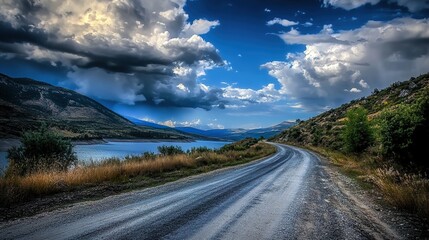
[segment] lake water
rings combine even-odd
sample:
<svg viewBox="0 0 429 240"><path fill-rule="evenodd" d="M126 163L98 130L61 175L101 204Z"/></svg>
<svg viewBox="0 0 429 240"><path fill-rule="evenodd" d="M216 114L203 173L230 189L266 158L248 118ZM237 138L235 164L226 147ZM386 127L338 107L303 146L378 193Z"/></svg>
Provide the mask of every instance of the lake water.
<svg viewBox="0 0 429 240"><path fill-rule="evenodd" d="M212 141L195 141L193 142L110 142L101 144L81 145L77 145L73 148L79 160L82 161L99 161L108 158L114 157L123 158L129 155L140 155L145 152L151 152L158 153L157 147L162 145L175 146L180 146L184 151L189 150L193 147L205 147L213 149L217 149L230 142ZM5 169L7 165L6 152L0 152L0 173Z"/></svg>

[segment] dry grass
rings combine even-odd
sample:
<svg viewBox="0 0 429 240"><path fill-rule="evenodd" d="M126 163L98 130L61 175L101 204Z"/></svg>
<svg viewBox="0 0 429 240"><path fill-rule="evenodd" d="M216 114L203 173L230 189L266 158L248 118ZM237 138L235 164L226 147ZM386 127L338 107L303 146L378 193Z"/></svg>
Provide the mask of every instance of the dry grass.
<svg viewBox="0 0 429 240"><path fill-rule="evenodd" d="M388 168L387 164L380 159L371 155L351 156L338 152L333 151L322 148L311 147L309 148L325 156L334 164L339 167L346 174L356 179L362 186L367 187L370 185L379 189L388 203L400 209L404 209L416 213L425 218L429 218L429 179L421 174L411 173L405 173L394 168L391 163Z"/></svg>
<svg viewBox="0 0 429 240"><path fill-rule="evenodd" d="M378 188L381 189L389 203L400 208L410 210L426 217L429 217L429 179L425 178L419 174L410 174L402 173L392 168L384 169L379 168L375 170L374 176L372 174L373 181Z"/></svg>
<svg viewBox="0 0 429 240"><path fill-rule="evenodd" d="M227 166L243 163L258 158L266 156L275 152L275 147L264 143L258 143L248 149L241 151L216 152L212 151L188 154L181 154L169 156L137 157L133 157L120 162L118 159L111 159L98 163L93 163L86 165L81 165L73 169L66 172L40 172L25 176L16 176L4 178L0 178L0 206L9 206L19 202L30 200L31 198L38 197L59 192L70 191L74 189L109 182L117 182L143 176L148 177L162 177L164 173L176 171L183 171L183 176L187 176L193 173L202 171L190 171L188 170L210 167L210 170Z"/></svg>

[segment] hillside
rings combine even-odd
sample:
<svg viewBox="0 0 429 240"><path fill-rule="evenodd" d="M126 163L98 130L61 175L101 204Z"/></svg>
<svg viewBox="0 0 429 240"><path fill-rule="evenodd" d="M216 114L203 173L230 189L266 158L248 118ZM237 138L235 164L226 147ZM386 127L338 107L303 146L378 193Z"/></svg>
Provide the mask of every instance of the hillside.
<svg viewBox="0 0 429 240"><path fill-rule="evenodd" d="M370 120L375 118L385 109L393 108L397 105L403 103L413 103L418 97L425 96L429 96L429 74L425 74L416 78L412 78L407 81L394 83L388 88L381 90L375 89L372 95L356 100L350 102L339 107L325 112L306 121L302 121L297 125L272 138L273 141L295 143L303 145L309 145L325 147L336 150L340 150L343 145L340 134L345 122L346 111L357 106L361 106L366 109Z"/></svg>
<svg viewBox="0 0 429 240"><path fill-rule="evenodd" d="M171 131L138 126L95 101L76 92L27 78L12 78L0 73L0 87L1 91L0 100L0 138L15 138L20 136L23 131L36 128L44 121L57 131L67 137L75 139L84 139L108 137L115 138L155 138L178 139L187 138L186 135Z"/></svg>

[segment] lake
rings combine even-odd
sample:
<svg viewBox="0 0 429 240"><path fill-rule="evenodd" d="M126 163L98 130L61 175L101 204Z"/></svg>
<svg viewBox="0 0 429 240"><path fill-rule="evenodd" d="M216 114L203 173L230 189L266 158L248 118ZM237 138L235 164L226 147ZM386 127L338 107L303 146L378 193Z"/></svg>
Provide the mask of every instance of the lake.
<svg viewBox="0 0 429 240"><path fill-rule="evenodd" d="M82 161L99 161L108 158L114 157L123 158L129 155L139 155L145 152L151 152L158 153L157 147L163 145L176 146L180 146L184 151L189 150L193 147L205 147L213 149L217 149L230 142L212 141L195 141L193 142L109 142L101 144L79 145L75 145L74 150L79 160ZM5 169L7 165L6 152L0 152L0 173Z"/></svg>

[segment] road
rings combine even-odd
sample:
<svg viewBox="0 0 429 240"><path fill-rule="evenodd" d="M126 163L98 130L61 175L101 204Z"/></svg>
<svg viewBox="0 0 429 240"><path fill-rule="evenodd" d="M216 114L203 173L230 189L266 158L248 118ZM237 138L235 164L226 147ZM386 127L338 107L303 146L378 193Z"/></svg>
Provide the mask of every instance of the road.
<svg viewBox="0 0 429 240"><path fill-rule="evenodd" d="M329 177L322 161L315 154L299 148L276 144L278 152L271 157L242 166L226 169L181 180L158 187L108 197L100 200L76 204L71 207L10 222L0 225L0 239L6 239L393 239L398 237L394 231L367 212L356 206L356 203L343 193Z"/></svg>

